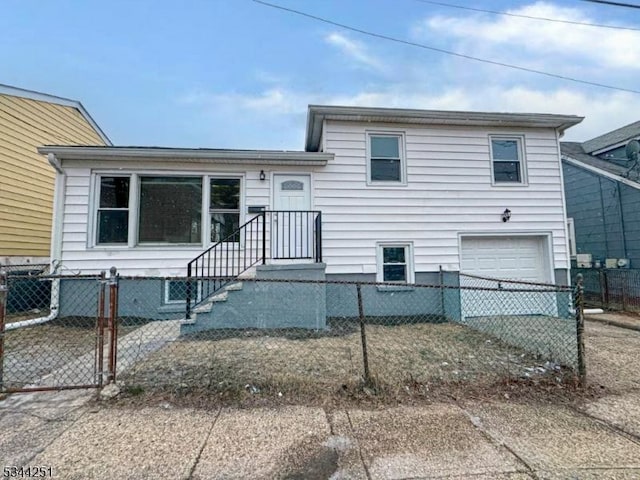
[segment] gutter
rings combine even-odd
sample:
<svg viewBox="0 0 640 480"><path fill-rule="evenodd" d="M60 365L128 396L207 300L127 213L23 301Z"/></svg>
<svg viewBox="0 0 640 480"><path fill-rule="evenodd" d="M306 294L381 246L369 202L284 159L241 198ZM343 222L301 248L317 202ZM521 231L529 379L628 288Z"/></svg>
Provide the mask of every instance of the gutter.
<svg viewBox="0 0 640 480"><path fill-rule="evenodd" d="M335 157L332 153L289 151L193 149L149 147L115 147L93 146L43 146L38 148L38 153L48 156L52 154L60 159L67 160L111 161L130 160L171 161L214 162L220 164L256 164L324 166Z"/></svg>

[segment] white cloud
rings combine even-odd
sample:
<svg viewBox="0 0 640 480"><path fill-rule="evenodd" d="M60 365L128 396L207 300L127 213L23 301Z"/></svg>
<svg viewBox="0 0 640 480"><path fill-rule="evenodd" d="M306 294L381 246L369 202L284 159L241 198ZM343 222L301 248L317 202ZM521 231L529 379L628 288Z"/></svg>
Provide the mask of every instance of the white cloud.
<svg viewBox="0 0 640 480"><path fill-rule="evenodd" d="M232 122L235 128L249 132L261 130L262 147L283 148L283 138L297 143L284 145L285 148L299 149L305 125L304 120L308 104L346 105L426 109L573 114L587 117L583 123L569 130L566 135L567 140L583 141L637 120L637 113L640 109L640 96L622 92L594 92L562 88L549 91L526 87L477 86L473 88L452 87L439 92L420 91L410 86L393 85L385 89L370 90L349 94L320 94L281 87L254 94L197 94L186 97L192 105L199 105L221 121ZM266 124L265 118L271 118Z"/></svg>
<svg viewBox="0 0 640 480"><path fill-rule="evenodd" d="M590 67L620 69L637 71L640 67L640 32L636 31L604 29L591 27L533 20L514 17L477 15L463 16L450 16L438 15L426 18L413 33L422 38L429 37L450 38L458 42L458 46L464 48L465 53L500 54L503 61L506 57L519 60L520 64L534 62L536 56L544 56L547 65L574 64L588 61ZM508 11L509 13L591 23L601 23L598 19L588 17L581 9L559 6L545 2L538 2Z"/></svg>
<svg viewBox="0 0 640 480"><path fill-rule="evenodd" d="M349 38L343 34L337 32L333 32L325 36L325 41L329 44L337 48L347 57L357 62L362 65L372 69L381 71L385 70L384 64L377 58L369 53L368 52L366 46L362 43Z"/></svg>

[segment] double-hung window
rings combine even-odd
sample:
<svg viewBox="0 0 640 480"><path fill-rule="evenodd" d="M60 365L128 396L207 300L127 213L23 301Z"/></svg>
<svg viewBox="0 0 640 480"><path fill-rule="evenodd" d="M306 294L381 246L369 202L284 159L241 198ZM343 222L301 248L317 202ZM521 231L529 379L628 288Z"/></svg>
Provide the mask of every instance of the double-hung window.
<svg viewBox="0 0 640 480"><path fill-rule="evenodd" d="M240 221L240 179L236 178L210 178L210 207L211 229L211 242L215 243L225 240L231 242L238 242L239 238L232 237L232 234L238 230Z"/></svg>
<svg viewBox="0 0 640 480"><path fill-rule="evenodd" d="M368 183L373 184L403 184L405 181L405 164L403 152L403 134L371 133L367 134L368 146Z"/></svg>
<svg viewBox="0 0 640 480"><path fill-rule="evenodd" d="M526 184L526 174L523 144L524 142L523 137L515 136L490 136L492 167L493 183L502 185L517 184Z"/></svg>
<svg viewBox="0 0 640 480"><path fill-rule="evenodd" d="M138 227L138 243L145 243L194 244L202 242L201 234L202 190L203 177L183 177L145 176L140 178L139 212Z"/></svg>
<svg viewBox="0 0 640 480"><path fill-rule="evenodd" d="M378 244L377 260L378 266L377 277L377 281L384 282L390 282L413 283L414 279L413 262L413 251L411 244L394 243L394 244Z"/></svg>
<svg viewBox="0 0 640 480"><path fill-rule="evenodd" d="M128 239L130 178L123 176L101 176L99 179L99 187L96 236L96 244L101 245L113 245L128 244Z"/></svg>

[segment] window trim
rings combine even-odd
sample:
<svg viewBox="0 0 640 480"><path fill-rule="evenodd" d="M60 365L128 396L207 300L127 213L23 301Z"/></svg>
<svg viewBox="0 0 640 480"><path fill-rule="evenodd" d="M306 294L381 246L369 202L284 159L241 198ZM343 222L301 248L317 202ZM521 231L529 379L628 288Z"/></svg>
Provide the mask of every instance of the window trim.
<svg viewBox="0 0 640 480"><path fill-rule="evenodd" d="M528 173L526 155L526 151L525 134L489 134L488 138L489 142L489 153L491 176L491 185L497 187L517 187L528 186ZM495 182L494 164L496 161L493 156L493 140L515 140L518 146L521 182ZM498 160L499 163L502 160Z"/></svg>
<svg viewBox="0 0 640 480"><path fill-rule="evenodd" d="M212 225L211 216L214 212L211 208L211 181L217 179L229 179L238 180L239 182L238 216L238 225L242 226L245 222L243 214L244 202L243 204L244 194L244 176L240 175L230 175L225 174L221 175L206 175L205 180L207 187L207 192L206 197L207 201L206 208L206 216L207 220L205 241L206 245L211 246L218 242L211 241L211 231ZM218 209L217 212L226 213L234 213L236 210ZM245 247L242 238L240 240L241 248ZM237 242L224 242L227 243L239 243Z"/></svg>
<svg viewBox="0 0 640 480"><path fill-rule="evenodd" d="M186 305L186 300L169 300L169 285L171 282L180 281L185 282L188 280L170 280L168 279L163 282L163 299L165 305L174 305L179 304ZM196 298L192 300L193 303L202 301L202 282L197 280L196 285Z"/></svg>
<svg viewBox="0 0 640 480"><path fill-rule="evenodd" d="M391 285L408 285L416 283L415 282L414 249L413 242L401 241L386 241L376 243L376 282L387 283ZM383 254L384 248L391 248L393 247L401 247L405 249L405 262L407 270L407 276L406 281L385 281L384 278L383 260L384 260Z"/></svg>
<svg viewBox="0 0 640 480"><path fill-rule="evenodd" d="M384 187L398 187L407 186L407 171L406 148L406 133L402 130L387 129L383 130L366 130L366 152L365 156L366 168L366 182L367 186ZM397 137L399 140L400 170L400 181L387 181L371 180L371 137Z"/></svg>
<svg viewBox="0 0 640 480"><path fill-rule="evenodd" d="M576 242L575 229L575 223L573 218L567 217L567 233L568 237L567 239L567 243L569 250L569 255L571 259L576 258L577 254Z"/></svg>
<svg viewBox="0 0 640 480"><path fill-rule="evenodd" d="M204 185L208 186L210 177L221 178L240 178L240 225L246 222L246 172L234 171L218 173L212 176L210 172L200 170L190 171L160 170L156 168L147 170L100 168L91 169L91 174L87 220L86 248L106 251L111 250L130 250L130 249L167 251L205 249L212 245L206 232L210 232L210 221L209 210L210 192L208 187L203 190L202 201L202 226L203 234L202 242L198 244L137 243L139 215L139 176L159 176L202 177ZM97 231L96 226L100 179L104 176L108 177L117 176L130 178L129 205L129 240L127 244L97 244Z"/></svg>
<svg viewBox="0 0 640 480"><path fill-rule="evenodd" d="M108 249L128 248L131 237L131 229L132 219L135 215L135 205L132 196L134 191L133 184L134 180L133 175L128 173L108 172L101 172L95 174L92 182L91 182L93 193L91 197L91 214L88 218L88 227L87 232L90 236L87 241L89 247L94 248L94 247ZM100 210L101 179L107 177L129 178L129 194L127 212L128 210L128 221L127 242L117 243L98 243L98 233L99 225L98 218ZM122 211L126 209L108 209L112 210Z"/></svg>

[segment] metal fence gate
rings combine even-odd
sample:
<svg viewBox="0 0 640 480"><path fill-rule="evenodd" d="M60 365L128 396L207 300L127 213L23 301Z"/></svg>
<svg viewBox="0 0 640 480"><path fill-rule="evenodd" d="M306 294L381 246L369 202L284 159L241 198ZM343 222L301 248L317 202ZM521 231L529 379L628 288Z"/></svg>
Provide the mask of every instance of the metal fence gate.
<svg viewBox="0 0 640 480"><path fill-rule="evenodd" d="M114 321L116 300L115 278L108 280L104 272L99 276L62 276L28 272L7 273L3 271L0 275L0 392L6 393L87 388L98 388L112 377L115 370L115 338L118 324ZM60 302L61 297L65 297L65 303Z"/></svg>

